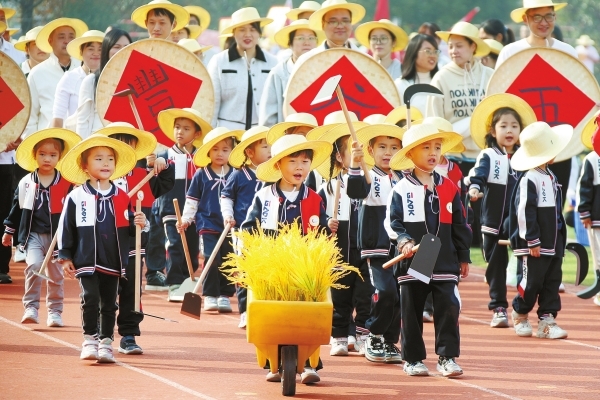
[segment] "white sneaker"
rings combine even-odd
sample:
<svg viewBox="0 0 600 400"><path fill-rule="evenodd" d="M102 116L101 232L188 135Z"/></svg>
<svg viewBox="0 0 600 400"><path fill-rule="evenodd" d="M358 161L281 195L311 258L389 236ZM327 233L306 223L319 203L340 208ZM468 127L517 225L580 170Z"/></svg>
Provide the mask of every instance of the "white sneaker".
<svg viewBox="0 0 600 400"><path fill-rule="evenodd" d="M279 372L274 373L269 371L266 377L266 381L269 382L281 382L281 376Z"/></svg>
<svg viewBox="0 0 600 400"><path fill-rule="evenodd" d="M62 319L61 314L55 311L50 311L48 315L47 322L47 326L50 327L63 327L64 325Z"/></svg>
<svg viewBox="0 0 600 400"><path fill-rule="evenodd" d="M452 377L462 375L463 371L453 358L440 357L437 364L437 371L441 373L445 377Z"/></svg>
<svg viewBox="0 0 600 400"><path fill-rule="evenodd" d="M512 319L514 328L517 335L521 337L532 337L532 327L528 319L528 314L519 314L513 310L512 313Z"/></svg>
<svg viewBox="0 0 600 400"><path fill-rule="evenodd" d="M316 383L320 381L320 378L316 370L312 368L306 367L305 366L304 371L301 375L301 383L303 384L307 384Z"/></svg>
<svg viewBox="0 0 600 400"><path fill-rule="evenodd" d="M505 308L503 307L498 307L493 310L493 317L491 321L490 326L493 328L504 328L509 326L508 321L507 313Z"/></svg>
<svg viewBox="0 0 600 400"><path fill-rule="evenodd" d="M356 339L356 342L354 348L356 352L360 355L364 356L365 354L365 345L368 335L358 335Z"/></svg>
<svg viewBox="0 0 600 400"><path fill-rule="evenodd" d="M218 309L219 313L231 313L232 309L229 297L225 296L220 296L217 301Z"/></svg>
<svg viewBox="0 0 600 400"><path fill-rule="evenodd" d="M429 323L433 322L433 316L430 312L426 311L424 311L423 314L423 322L425 323Z"/></svg>
<svg viewBox="0 0 600 400"><path fill-rule="evenodd" d="M84 341L82 344L82 348L80 356L80 360L98 360L98 340L92 336L88 335L84 335Z"/></svg>
<svg viewBox="0 0 600 400"><path fill-rule="evenodd" d="M240 321L238 325L238 328L242 329L246 329L247 322L246 319L246 312L243 312L240 316Z"/></svg>
<svg viewBox="0 0 600 400"><path fill-rule="evenodd" d="M565 330L559 327L555 321L553 315L544 317L539 321L538 325L537 338L558 339L563 339L567 338L568 334Z"/></svg>
<svg viewBox="0 0 600 400"><path fill-rule="evenodd" d="M218 311L219 309L217 301L217 298L212 296L206 296L204 300L204 311Z"/></svg>
<svg viewBox="0 0 600 400"><path fill-rule="evenodd" d="M562 283L559 286L559 293L564 293L565 291L565 287L564 283L560 282Z"/></svg>
<svg viewBox="0 0 600 400"><path fill-rule="evenodd" d="M425 365L422 361L419 361L411 363L406 362L403 367L403 370L407 375L412 376L428 376L429 374L428 368Z"/></svg>
<svg viewBox="0 0 600 400"><path fill-rule="evenodd" d="M595 305L600 306L600 293L595 296L594 295L593 301Z"/></svg>
<svg viewBox="0 0 600 400"><path fill-rule="evenodd" d="M331 346L330 355L333 356L347 356L348 354L348 341L346 337L341 337L343 338L332 338L331 341Z"/></svg>
<svg viewBox="0 0 600 400"><path fill-rule="evenodd" d="M16 263L21 262L25 262L26 258L26 252L19 249L19 247L17 246L13 257L13 261Z"/></svg>
<svg viewBox="0 0 600 400"><path fill-rule="evenodd" d="M348 341L348 349L349 351L353 351L355 350L356 338L355 336L349 335L347 339Z"/></svg>
<svg viewBox="0 0 600 400"><path fill-rule="evenodd" d="M21 320L22 325L23 324L38 324L39 322L38 311L36 308L32 307L27 307Z"/></svg>
<svg viewBox="0 0 600 400"><path fill-rule="evenodd" d="M109 338L105 338L100 341L98 348L98 363L115 363L115 359L113 355L112 340Z"/></svg>

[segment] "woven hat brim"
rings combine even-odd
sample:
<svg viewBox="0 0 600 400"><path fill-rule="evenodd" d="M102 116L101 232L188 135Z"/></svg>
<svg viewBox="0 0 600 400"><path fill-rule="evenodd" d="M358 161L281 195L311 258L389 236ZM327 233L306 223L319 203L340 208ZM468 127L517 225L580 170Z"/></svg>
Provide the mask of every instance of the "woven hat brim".
<svg viewBox="0 0 600 400"><path fill-rule="evenodd" d="M118 134L128 134L137 137L137 143L134 150L137 160L143 159L152 153L156 148L158 142L156 138L153 134L133 128L114 126L116 127L105 127L95 132L95 134L99 134L107 136Z"/></svg>
<svg viewBox="0 0 600 400"><path fill-rule="evenodd" d="M184 28L188 24L189 20L189 15L188 11L181 6L176 4L147 4L142 6L141 6L134 10L131 16L131 20L135 23L140 27L145 29L147 28L145 23L147 16L148 12L153 9L159 8L163 8L169 11L174 14L176 24L172 30L179 30Z"/></svg>
<svg viewBox="0 0 600 400"><path fill-rule="evenodd" d="M511 11L510 15L512 20L516 23L522 23L523 21L522 17L526 12L529 8L521 7ZM557 11L563 8L569 4L567 3L554 3L553 5L551 1L549 4L545 5L541 5L538 7L554 7L554 11Z"/></svg>
<svg viewBox="0 0 600 400"><path fill-rule="evenodd" d="M511 158L511 167L517 171L526 171L545 164L554 159L560 154L569 143L573 134L573 128L568 125L560 125L551 128L553 130L558 132L558 142L554 144L552 150L544 154L530 154L528 149L522 146L515 152Z"/></svg>
<svg viewBox="0 0 600 400"><path fill-rule="evenodd" d="M209 27L211 21L211 17L209 12L205 9L199 6L183 6L190 15L196 15L200 19L199 23L202 30L203 31Z"/></svg>
<svg viewBox="0 0 600 400"><path fill-rule="evenodd" d="M516 111L521 118L522 124L521 131L530 124L537 121L537 117L534 110L523 99L510 94L503 93L491 95L487 97L477 105L473 112L470 124L471 137L473 141L479 148L486 149L486 143L485 138L491 128L491 124L495 111L501 108L510 108Z"/></svg>
<svg viewBox="0 0 600 400"><path fill-rule="evenodd" d="M89 179L89 175L83 171L80 165L81 155L85 150L95 147L107 147L112 148L117 156L117 160L115 170L109 180L113 180L124 176L134 168L137 162L134 150L128 145L118 140L101 135L92 135L72 148L66 155L63 160L61 170L62 176L68 181L75 184L83 184Z"/></svg>
<svg viewBox="0 0 600 400"><path fill-rule="evenodd" d="M251 137L244 140L237 144L230 154L229 159L229 164L235 168L241 168L243 165L246 158L245 149L254 143L262 139L266 139L267 131L266 131L255 134Z"/></svg>
<svg viewBox="0 0 600 400"><path fill-rule="evenodd" d="M289 34L294 31L302 29L306 29L314 32L317 38L317 45L320 45L326 38L326 37L323 31L310 28L308 24L303 25L289 25L283 28L276 32L274 36L274 40L277 45L282 48L289 48Z"/></svg>
<svg viewBox="0 0 600 400"><path fill-rule="evenodd" d="M462 137L460 134L453 132L440 132L431 134L421 138L414 142L409 144L394 155L390 161L390 167L395 170L403 170L413 168L414 164L410 158L406 156L410 151L423 143L437 139L442 139L442 155L447 153L462 142Z"/></svg>
<svg viewBox="0 0 600 400"><path fill-rule="evenodd" d="M317 168L326 160L330 157L333 147L331 144L323 141L307 141L288 148L257 167L256 174L258 179L267 182L275 182L282 178L280 170L276 168L276 164L283 158L289 155L302 150L313 150L313 158L310 169L311 171Z"/></svg>
<svg viewBox="0 0 600 400"><path fill-rule="evenodd" d="M4 11L5 15L5 17L7 20L12 17L16 14L16 10L11 8L0 8L1 11Z"/></svg>
<svg viewBox="0 0 600 400"><path fill-rule="evenodd" d="M393 126L397 129L393 129L390 125L380 124L375 124L362 128L357 131L357 137L359 141L363 146L364 156L364 161L369 165L375 165L375 161L368 151L369 141L374 138L381 136L398 138L401 142L406 129Z"/></svg>
<svg viewBox="0 0 600 400"><path fill-rule="evenodd" d="M61 128L49 128L38 131L27 137L21 142L16 151L15 156L17 163L24 169L31 172L38 168L38 165L33 152L35 145L43 140L51 138L57 138L63 140L64 144L64 150L61 157L56 166L56 169L61 170L61 165L65 155L82 140L78 134L69 130Z"/></svg>
<svg viewBox="0 0 600 400"><path fill-rule="evenodd" d="M325 141L332 144L333 147L332 152L337 151L334 144L339 138L346 136L351 136L347 124L341 124L329 130L318 138L308 140L314 140ZM338 166L334 166L333 172L330 178L331 161L331 157L326 160L318 167L316 169L325 180L329 180L339 174L341 170ZM355 131L370 125L360 121L353 122L353 124ZM349 137L348 146L351 146L352 139Z"/></svg>
<svg viewBox="0 0 600 400"><path fill-rule="evenodd" d="M74 29L76 38L81 36L84 33L89 30L87 25L82 21L78 19L70 18L59 18L52 21L45 25L39 33L36 39L36 44L39 49L44 52L51 54L53 50L49 42L49 38L53 31L58 28L64 26L69 26Z"/></svg>
<svg viewBox="0 0 600 400"><path fill-rule="evenodd" d="M211 149L218 143L223 140L228 138L233 137L237 140L239 140L244 131L242 130L235 130L233 131L229 131L222 134L201 145L197 150L194 156L194 164L198 167L204 167L210 164L211 160L208 154Z"/></svg>
<svg viewBox="0 0 600 400"><path fill-rule="evenodd" d="M37 40L33 39L28 39L24 37L22 37L14 44L14 48L20 51L25 52L26 52L26 47L27 43L34 42Z"/></svg>
<svg viewBox="0 0 600 400"><path fill-rule="evenodd" d="M407 47L409 40L407 33L400 27L392 23L388 23L376 21L373 21L362 24L355 29L355 37L359 43L368 48L370 48L370 42L369 38L370 32L374 29L384 29L393 33L396 39L396 45L392 49L393 52L400 51Z"/></svg>
<svg viewBox="0 0 600 400"><path fill-rule="evenodd" d="M477 46L476 50L474 54L475 57L484 57L490 53L490 46L477 36L468 35L461 33L457 33L449 31L437 31L436 33L440 38L446 42L448 42L450 36L454 35L455 36L461 36L466 37L473 41Z"/></svg>
<svg viewBox="0 0 600 400"><path fill-rule="evenodd" d="M160 112L157 119L160 128L167 137L175 143L174 129L173 131L175 119L180 118L187 118L197 123L200 127L202 134L193 141L193 146L197 148L201 146L203 141L203 137L210 131L213 129L210 123L192 113L182 109L173 108L166 110Z"/></svg>
<svg viewBox="0 0 600 400"><path fill-rule="evenodd" d="M269 144L273 144L276 140L284 136L287 129L294 127L303 126L308 126L313 128L306 136L308 140L312 140L308 135L316 129L319 128L311 124L306 123L292 122L282 122L272 126L269 130L267 134L266 139Z"/></svg>
<svg viewBox="0 0 600 400"><path fill-rule="evenodd" d="M320 8L311 15L309 19L309 24L312 29L318 30L322 30L322 20L325 14L332 10L339 9L346 9L350 11L352 16L352 25L359 23L364 17L366 13L365 9L362 5L354 3L347 3L345 4L336 4Z"/></svg>
<svg viewBox="0 0 600 400"><path fill-rule="evenodd" d="M298 8L290 10L288 13L285 14L288 20L293 21L300 19L299 15L306 12L310 12L313 13L317 11L318 10L310 9L305 9Z"/></svg>
<svg viewBox="0 0 600 400"><path fill-rule="evenodd" d="M259 22L261 28L273 22L273 19L269 18L258 18L256 19L252 19L233 24L227 27L220 32L221 35L233 34L234 29L239 27L257 22Z"/></svg>
<svg viewBox="0 0 600 400"><path fill-rule="evenodd" d="M396 124L401 120L407 120L406 106L400 106L392 110L386 117L384 121L386 123ZM417 108L411 105L411 121L419 120L424 118L422 112Z"/></svg>
<svg viewBox="0 0 600 400"><path fill-rule="evenodd" d="M585 147L591 150L593 150L592 136L596 130L597 126L595 122L597 117L600 115L600 111L597 111L593 116L586 124L583 129L581 135L581 140Z"/></svg>
<svg viewBox="0 0 600 400"><path fill-rule="evenodd" d="M79 37L71 41L67 46L67 51L70 56L81 61L84 59L81 53L80 46L86 43L95 42L102 44L104 37L102 36L90 36L86 37Z"/></svg>

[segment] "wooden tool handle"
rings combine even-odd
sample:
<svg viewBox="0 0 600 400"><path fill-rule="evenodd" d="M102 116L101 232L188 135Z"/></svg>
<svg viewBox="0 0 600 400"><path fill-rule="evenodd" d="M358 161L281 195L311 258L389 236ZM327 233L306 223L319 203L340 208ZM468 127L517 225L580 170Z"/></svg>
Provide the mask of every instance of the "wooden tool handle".
<svg viewBox="0 0 600 400"><path fill-rule="evenodd" d="M138 312L140 311L141 295L141 236L142 228L136 224L135 241L135 274L134 278L135 290L135 298L134 311ZM141 213L141 197L144 197L142 192L139 192L142 196L138 196L136 203L136 213Z"/></svg>
<svg viewBox="0 0 600 400"><path fill-rule="evenodd" d="M52 257L53 252L57 242L58 234L58 229L52 240L48 250L45 256L42 264L39 271L39 274L44 275L45 275L45 271L47 270L47 266L50 261Z"/></svg>
<svg viewBox="0 0 600 400"><path fill-rule="evenodd" d="M181 238L188 270L191 279L194 280L194 273L187 242L187 239L185 235L185 232L181 232ZM180 225L182 224L181 213L178 202L178 199L174 198L173 201L177 219L177 221Z"/></svg>
<svg viewBox="0 0 600 400"><path fill-rule="evenodd" d="M145 184L155 175L154 171L150 171L135 187L128 192L129 199L130 198L132 198L143 186Z"/></svg>
<svg viewBox="0 0 600 400"><path fill-rule="evenodd" d="M411 112L410 103L405 106L407 106L406 113L406 130L410 129L412 125Z"/></svg>
<svg viewBox="0 0 600 400"><path fill-rule="evenodd" d="M406 258L404 254L401 254L393 258L387 262L383 264L383 268L386 269L390 268L392 266L398 262ZM412 248L413 252L413 253L418 251L419 245L417 244Z"/></svg>
<svg viewBox="0 0 600 400"><path fill-rule="evenodd" d="M334 201L333 214L332 219L336 221L338 220L338 211L341 193L341 187L342 179L341 174L336 181L335 194Z"/></svg>
<svg viewBox="0 0 600 400"><path fill-rule="evenodd" d="M133 100L132 94L128 94L128 98L130 105L131 108L135 118L138 125L138 129L144 131L145 131L139 114L136 106Z"/></svg>
<svg viewBox="0 0 600 400"><path fill-rule="evenodd" d="M222 244L226 238L231 228L231 224L225 224L225 228L220 237L213 250L209 259L206 263L198 281L192 293L198 294L201 286L207 274L210 269L212 264L218 253Z"/></svg>
<svg viewBox="0 0 600 400"><path fill-rule="evenodd" d="M510 241L508 240L498 240L498 244L504 246L510 246Z"/></svg>

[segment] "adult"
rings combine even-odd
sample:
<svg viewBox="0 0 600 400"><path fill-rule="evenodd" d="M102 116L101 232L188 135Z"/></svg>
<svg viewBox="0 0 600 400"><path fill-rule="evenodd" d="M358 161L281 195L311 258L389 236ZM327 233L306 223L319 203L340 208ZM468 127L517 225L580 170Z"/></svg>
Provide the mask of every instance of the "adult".
<svg viewBox="0 0 600 400"><path fill-rule="evenodd" d="M179 43L180 40L187 39L192 39L196 40L200 36L202 29L197 25L191 25L189 24L177 31L172 31L169 39L175 43Z"/></svg>
<svg viewBox="0 0 600 400"><path fill-rule="evenodd" d="M200 34L206 30L209 26L211 21L211 17L209 12L205 9L201 7L197 6L183 6L188 12L190 16L188 27L195 25L199 26L201 30ZM215 55L219 53L218 47L209 46L202 44L203 48L207 48L202 52L202 60L206 66L211 58Z"/></svg>
<svg viewBox="0 0 600 400"><path fill-rule="evenodd" d="M417 33L422 34L428 35L434 37L437 42L437 47L440 51L438 59L438 67L441 68L450 62L450 58L448 55L448 51L447 44L435 33L441 30L439 26L435 23L431 22L424 22L418 29Z"/></svg>
<svg viewBox="0 0 600 400"><path fill-rule="evenodd" d="M221 31L221 35L232 34L236 44L213 57L208 64L208 71L212 79L215 92L215 101L214 114L211 125L215 127L226 127L232 130L242 129L247 130L258 124L258 117L259 103L268 75L277 63L277 58L259 48L258 42L262 34L262 28L274 20L267 18L261 18L255 7L241 8L233 13L231 19L231 25Z"/></svg>
<svg viewBox="0 0 600 400"><path fill-rule="evenodd" d="M297 20L304 19L308 20L312 14L321 8L321 4L316 1L303 1L298 8L292 9L286 13L286 18L291 21L295 21Z"/></svg>
<svg viewBox="0 0 600 400"><path fill-rule="evenodd" d="M267 78L260 102L259 109L259 125L270 127L284 120L283 112L284 92L295 63L301 55L313 49L324 40L324 35L322 31L309 29L309 21L304 19L294 21L289 25L278 31L274 36L275 42L282 48L290 48L292 52L291 56L280 62L272 69Z"/></svg>
<svg viewBox="0 0 600 400"><path fill-rule="evenodd" d="M392 53L400 51L405 49L409 41L408 36L404 30L387 19L380 19L382 20L369 22L360 25L356 28L355 35L358 42L362 45L369 48L373 56L388 72L394 80L400 78L402 74L400 61L392 57Z"/></svg>
<svg viewBox="0 0 600 400"><path fill-rule="evenodd" d="M48 59L49 54L39 49L36 43L37 36L43 27L44 26L38 26L29 31L14 44L15 49L23 52L27 55L27 59L21 63L21 69L27 77L33 67Z"/></svg>
<svg viewBox="0 0 600 400"><path fill-rule="evenodd" d="M591 39L589 35L581 35L576 41L577 45L575 49L576 49L579 58L592 74L594 74L594 65L600 62L600 56L596 48L594 47L595 41Z"/></svg>
<svg viewBox="0 0 600 400"><path fill-rule="evenodd" d="M15 9L3 7L0 4L0 22L2 22L0 30L0 50L6 54L18 64L20 65L25 59L25 54L15 49L12 43L10 43L10 40L5 40L3 37L8 28L8 19L15 15L16 11Z"/></svg>
<svg viewBox="0 0 600 400"><path fill-rule="evenodd" d="M147 4L139 7L132 12L131 20L139 26L147 30L150 38L159 39L168 39L172 31L178 31L184 28L189 23L189 12L179 5L174 4L167 0L153 0Z"/></svg>
<svg viewBox="0 0 600 400"><path fill-rule="evenodd" d="M504 46L496 40L492 39L484 39L484 41L490 48L490 53L480 59L483 65L488 67L492 69L495 69L497 62L498 57Z"/></svg>
<svg viewBox="0 0 600 400"><path fill-rule="evenodd" d="M515 38L513 31L509 28L505 26L503 22L497 19L488 19L481 24L479 30L479 37L482 39L492 39L500 42L503 46L514 42Z"/></svg>
<svg viewBox="0 0 600 400"><path fill-rule="evenodd" d="M78 100L80 87L82 82L87 75L91 74L99 68L101 55L101 45L104 38L104 33L96 30L90 30L68 44L67 49L70 56L83 62L81 66L64 74L58 83L56 90L52 116L54 116L50 126L60 128L64 127L71 130L76 130L76 113L78 106Z"/></svg>

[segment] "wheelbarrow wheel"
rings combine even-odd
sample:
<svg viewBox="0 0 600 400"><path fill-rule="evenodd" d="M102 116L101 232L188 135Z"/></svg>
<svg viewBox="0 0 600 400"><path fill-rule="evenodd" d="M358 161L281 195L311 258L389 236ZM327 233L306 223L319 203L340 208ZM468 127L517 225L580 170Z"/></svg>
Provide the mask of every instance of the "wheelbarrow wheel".
<svg viewBox="0 0 600 400"><path fill-rule="evenodd" d="M296 388L297 362L297 346L281 346L281 361L282 371L281 375L282 389L282 394L285 396L294 396Z"/></svg>

